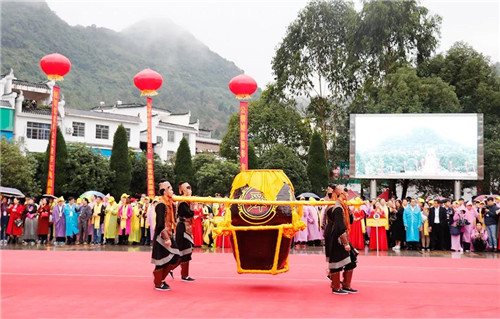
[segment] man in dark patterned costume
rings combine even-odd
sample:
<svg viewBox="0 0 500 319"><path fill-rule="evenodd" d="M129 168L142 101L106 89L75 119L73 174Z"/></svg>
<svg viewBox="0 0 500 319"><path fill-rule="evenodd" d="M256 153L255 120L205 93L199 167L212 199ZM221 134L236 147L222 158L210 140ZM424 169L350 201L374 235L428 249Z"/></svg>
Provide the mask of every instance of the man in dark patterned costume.
<svg viewBox="0 0 500 319"><path fill-rule="evenodd" d="M351 252L352 247L349 243L348 237L350 226L350 217L346 205L342 202L341 195L344 191L342 186L331 187L334 191L332 198L337 203L333 206L329 206L326 211L328 223L325 230L325 250L327 261L329 265L332 293L340 295L346 295L349 293L357 293L357 290L351 288L351 284L354 268L356 268L356 255ZM340 274L343 270L343 281L341 288Z"/></svg>
<svg viewBox="0 0 500 319"><path fill-rule="evenodd" d="M192 282L196 280L189 276L189 262L192 258L192 253L194 244L192 232L192 228L194 212L191 208L189 203L183 202L178 203L177 215L178 223L176 229L176 240L178 245L181 265L181 280L187 282ZM192 191L191 186L186 181L180 184L179 190L180 196L192 196Z"/></svg>
<svg viewBox="0 0 500 319"><path fill-rule="evenodd" d="M153 242L152 258L151 262L157 266L153 272L155 289L161 291L167 291L171 289L165 281L168 274L180 264L179 250L177 247L176 241L173 235L173 230L175 227L174 218L175 214L172 203L173 190L171 184L167 181L162 180L159 184L159 192L161 199L155 208L156 216L156 224Z"/></svg>

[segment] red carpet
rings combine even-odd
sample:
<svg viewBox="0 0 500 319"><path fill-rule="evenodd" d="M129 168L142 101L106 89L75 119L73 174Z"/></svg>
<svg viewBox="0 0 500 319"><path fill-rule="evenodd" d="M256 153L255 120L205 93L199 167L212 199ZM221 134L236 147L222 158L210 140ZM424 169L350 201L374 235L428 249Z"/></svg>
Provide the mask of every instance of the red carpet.
<svg viewBox="0 0 500 319"><path fill-rule="evenodd" d="M393 257L361 257L354 275L353 287L361 291L356 295L340 296L332 295L325 274L326 265L323 255L290 255L290 272L279 275L238 275L232 254L195 253L191 268L191 275L198 280L194 283L181 282L178 269L175 280L168 279L172 292L157 292L153 288L150 259L150 253L136 252L52 251L1 250L1 318L167 318L193 317L214 318L240 317L251 318L263 317L280 318L339 317L409 317L500 318L500 259L468 259Z"/></svg>

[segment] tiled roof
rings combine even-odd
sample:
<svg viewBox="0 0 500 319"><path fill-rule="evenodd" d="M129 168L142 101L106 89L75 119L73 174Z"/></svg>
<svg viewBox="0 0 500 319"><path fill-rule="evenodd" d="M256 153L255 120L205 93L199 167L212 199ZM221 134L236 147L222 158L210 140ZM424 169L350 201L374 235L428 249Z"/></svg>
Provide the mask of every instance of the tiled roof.
<svg viewBox="0 0 500 319"><path fill-rule="evenodd" d="M117 108L121 109L126 108L139 108L147 106L145 105L147 104L137 103L123 103L119 105L112 105L96 106L92 108L92 110L107 109ZM157 107L154 106L154 103L153 105L153 109L154 109L167 112L172 113L170 110Z"/></svg>
<svg viewBox="0 0 500 319"><path fill-rule="evenodd" d="M190 126L181 125L168 122L159 121L159 126L170 127L180 128L182 129L189 130L195 132L196 132L196 129Z"/></svg>
<svg viewBox="0 0 500 319"><path fill-rule="evenodd" d="M46 83L35 83L23 80L12 79L14 80L12 81L13 85L16 85L29 86L38 88L43 89L50 90Z"/></svg>
<svg viewBox="0 0 500 319"><path fill-rule="evenodd" d="M34 109L30 108L22 108L22 113L27 113L31 114L40 115L51 116L52 112L52 110L51 109L47 109L35 108Z"/></svg>
<svg viewBox="0 0 500 319"><path fill-rule="evenodd" d="M82 110L66 108L65 110L65 114L67 115L88 116L86 117L103 118L118 121L125 121L130 122L141 123L141 119L139 117L135 116L126 115L106 112L92 111L86 110Z"/></svg>
<svg viewBox="0 0 500 319"><path fill-rule="evenodd" d="M4 100L0 100L0 106L3 106L12 108L12 106L9 101Z"/></svg>

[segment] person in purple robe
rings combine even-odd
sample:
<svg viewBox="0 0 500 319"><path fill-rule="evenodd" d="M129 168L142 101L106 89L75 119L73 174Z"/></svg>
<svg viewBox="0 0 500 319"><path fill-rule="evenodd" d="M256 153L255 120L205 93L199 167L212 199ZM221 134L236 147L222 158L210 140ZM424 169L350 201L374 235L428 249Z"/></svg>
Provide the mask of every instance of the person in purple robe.
<svg viewBox="0 0 500 319"><path fill-rule="evenodd" d="M303 212L306 217L307 221L307 239L309 244L316 246L321 246L321 241L323 237L321 231L319 221L320 219L318 211L314 206L304 206ZM311 197L309 200L311 201L315 201L315 199Z"/></svg>
<svg viewBox="0 0 500 319"><path fill-rule="evenodd" d="M55 206L52 212L52 219L54 224L55 230L55 245L62 244L60 245L65 245L66 233L66 220L64 212L65 202L63 197L59 197Z"/></svg>

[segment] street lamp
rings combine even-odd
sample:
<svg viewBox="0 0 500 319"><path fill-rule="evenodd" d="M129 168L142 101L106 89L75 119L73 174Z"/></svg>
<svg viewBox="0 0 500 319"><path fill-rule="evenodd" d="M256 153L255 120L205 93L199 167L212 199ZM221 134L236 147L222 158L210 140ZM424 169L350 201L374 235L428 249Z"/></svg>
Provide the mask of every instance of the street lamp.
<svg viewBox="0 0 500 319"><path fill-rule="evenodd" d="M154 96L158 94L156 90L160 88L163 82L163 80L160 74L148 68L141 71L134 76L134 84L141 92L141 96L147 96L147 168L147 191L148 197L153 198L155 195L154 170L152 138L152 100L151 96Z"/></svg>
<svg viewBox="0 0 500 319"><path fill-rule="evenodd" d="M243 74L235 77L229 82L229 88L232 93L236 95L236 98L240 100L240 170L244 171L248 169L248 100L252 94L257 90L257 84L255 80L249 76Z"/></svg>
<svg viewBox="0 0 500 319"><path fill-rule="evenodd" d="M53 87L52 102L51 125L49 160L46 191L46 194L54 195L55 181L55 162L56 150L57 128L58 105L60 94L60 88L56 86ZM63 55L56 53L44 56L40 61L40 66L42 70L47 76L48 80L58 81L62 81L64 76L71 70L71 61Z"/></svg>

